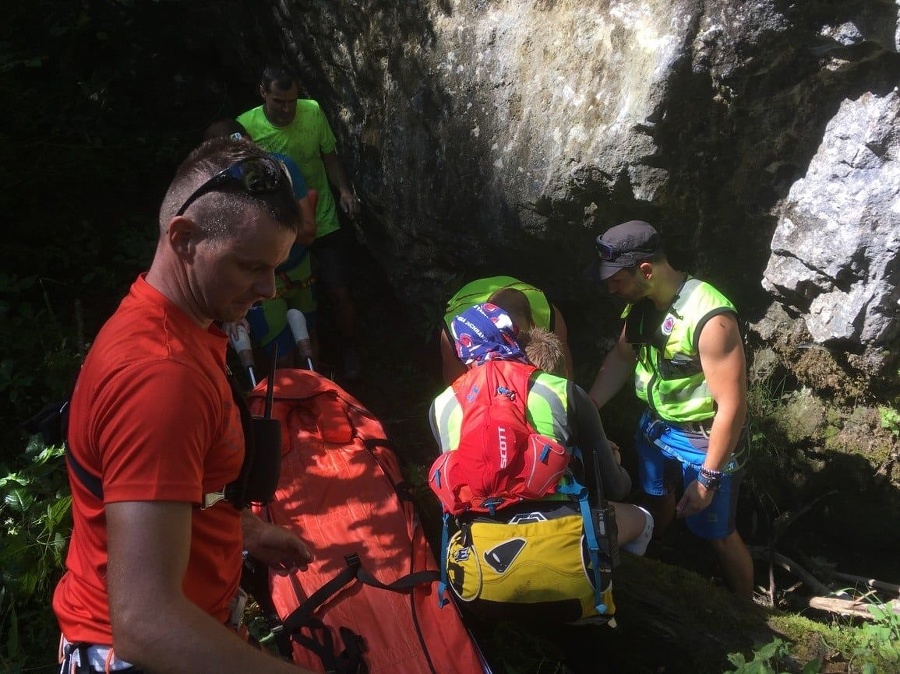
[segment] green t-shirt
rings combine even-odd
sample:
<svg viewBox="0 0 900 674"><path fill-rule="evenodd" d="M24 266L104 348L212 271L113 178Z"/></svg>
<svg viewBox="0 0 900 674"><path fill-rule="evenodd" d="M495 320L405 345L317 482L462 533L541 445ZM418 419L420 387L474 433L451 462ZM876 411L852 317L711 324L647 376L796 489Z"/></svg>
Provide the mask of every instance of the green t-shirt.
<svg viewBox="0 0 900 674"><path fill-rule="evenodd" d="M276 127L269 122L264 113L262 105L241 114L237 119L246 129L253 141L269 152L281 153L293 159L298 165L309 187L318 191L318 200L316 209L317 239L340 228L336 208L321 155L335 151L336 139L324 114L316 101L308 99L298 99L296 116L287 127Z"/></svg>

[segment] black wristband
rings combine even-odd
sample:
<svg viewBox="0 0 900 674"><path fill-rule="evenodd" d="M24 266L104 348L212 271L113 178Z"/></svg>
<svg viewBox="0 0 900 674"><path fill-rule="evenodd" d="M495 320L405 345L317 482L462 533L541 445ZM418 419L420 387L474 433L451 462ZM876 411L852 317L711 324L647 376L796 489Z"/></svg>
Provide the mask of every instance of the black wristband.
<svg viewBox="0 0 900 674"><path fill-rule="evenodd" d="M696 478L697 482L709 490L713 490L719 487L723 474L718 471L712 471L700 468L701 469Z"/></svg>

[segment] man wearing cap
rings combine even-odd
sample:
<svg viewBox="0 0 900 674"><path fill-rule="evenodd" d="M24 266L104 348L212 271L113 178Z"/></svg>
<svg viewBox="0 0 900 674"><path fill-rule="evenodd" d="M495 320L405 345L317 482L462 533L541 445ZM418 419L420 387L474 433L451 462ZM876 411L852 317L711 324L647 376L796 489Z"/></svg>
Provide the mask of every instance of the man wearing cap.
<svg viewBox="0 0 900 674"><path fill-rule="evenodd" d="M605 283L610 293L627 301L623 330L615 347L607 355L590 390L590 396L599 409L632 377L638 397L647 403L635 437L642 486L659 531L664 530L674 515L685 518L690 531L710 542L722 567L725 582L736 596L752 598L753 563L734 523L746 438L746 380L744 351L735 306L714 287L670 266L655 228L643 221L629 221L612 228L595 239L599 258L592 267L598 278ZM675 503L675 486L667 483L672 468L681 469L683 496Z"/></svg>

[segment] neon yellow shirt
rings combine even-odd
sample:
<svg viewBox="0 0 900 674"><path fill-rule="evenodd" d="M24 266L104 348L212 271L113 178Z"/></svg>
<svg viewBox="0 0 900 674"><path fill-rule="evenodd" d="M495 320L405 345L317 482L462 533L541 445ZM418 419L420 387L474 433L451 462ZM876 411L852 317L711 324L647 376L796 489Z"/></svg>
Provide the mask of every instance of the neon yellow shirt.
<svg viewBox="0 0 900 674"><path fill-rule="evenodd" d="M296 115L287 127L276 127L268 121L261 105L239 115L237 119L246 129L253 141L269 152L285 154L297 163L309 187L319 192L316 211L317 239L338 229L339 225L336 208L321 155L333 152L336 146L336 139L324 114L316 101L308 99L298 99Z"/></svg>

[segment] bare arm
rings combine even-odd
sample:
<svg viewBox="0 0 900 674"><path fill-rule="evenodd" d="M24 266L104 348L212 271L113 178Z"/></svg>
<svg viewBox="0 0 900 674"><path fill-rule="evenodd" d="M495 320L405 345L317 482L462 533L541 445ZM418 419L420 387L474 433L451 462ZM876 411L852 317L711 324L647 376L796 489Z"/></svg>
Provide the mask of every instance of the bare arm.
<svg viewBox="0 0 900 674"><path fill-rule="evenodd" d="M359 202L355 195L350 188L348 181L336 153L333 151L321 155L329 180L339 190L339 202L340 208L352 218L356 215L359 209Z"/></svg>
<svg viewBox="0 0 900 674"><path fill-rule="evenodd" d="M311 245L315 239L316 231L316 224L315 211L312 200L308 195L303 198L298 200L301 214L301 222L297 232L297 242L305 246Z"/></svg>
<svg viewBox="0 0 900 674"><path fill-rule="evenodd" d="M169 502L121 502L107 504L109 571L107 578L114 645L117 655L143 670L170 673L241 673L251 671L291 674L308 671L277 659L250 646L186 598L182 590L182 582L187 568L190 550L192 507L189 503Z"/></svg>
<svg viewBox="0 0 900 674"><path fill-rule="evenodd" d="M703 467L712 470L719 471L727 464L739 440L746 418L746 379L745 356L737 322L733 314L721 314L710 319L703 329L699 341L699 352L704 375L717 409L709 435L709 444ZM695 482L688 487L678 507L679 516L687 516L702 511L711 502L713 492Z"/></svg>
<svg viewBox="0 0 900 674"><path fill-rule="evenodd" d="M612 444L606 437L598 411L583 389L575 385L570 385L570 402L574 406L577 440L585 456L585 467L587 471L593 468L593 461L597 462L604 497L611 500L621 500L629 494L631 487L631 477L621 465Z"/></svg>
<svg viewBox="0 0 900 674"><path fill-rule="evenodd" d="M589 391L589 396L597 407L599 409L617 393L632 376L636 362L636 358L632 347L625 339L625 330L623 325L622 332L614 348L607 354L599 371Z"/></svg>
<svg viewBox="0 0 900 674"><path fill-rule="evenodd" d="M729 460L737 444L746 420L747 408L747 390L745 356L737 322L733 314L722 314L710 320L701 333L699 344L701 363L710 393L716 402L717 410L710 433L709 446L704 467L713 470L721 470Z"/></svg>
<svg viewBox="0 0 900 674"><path fill-rule="evenodd" d="M565 377L571 381L574 377L574 370L572 354L567 339L567 327L562 314L556 306L552 306L554 332L560 340L565 361Z"/></svg>

